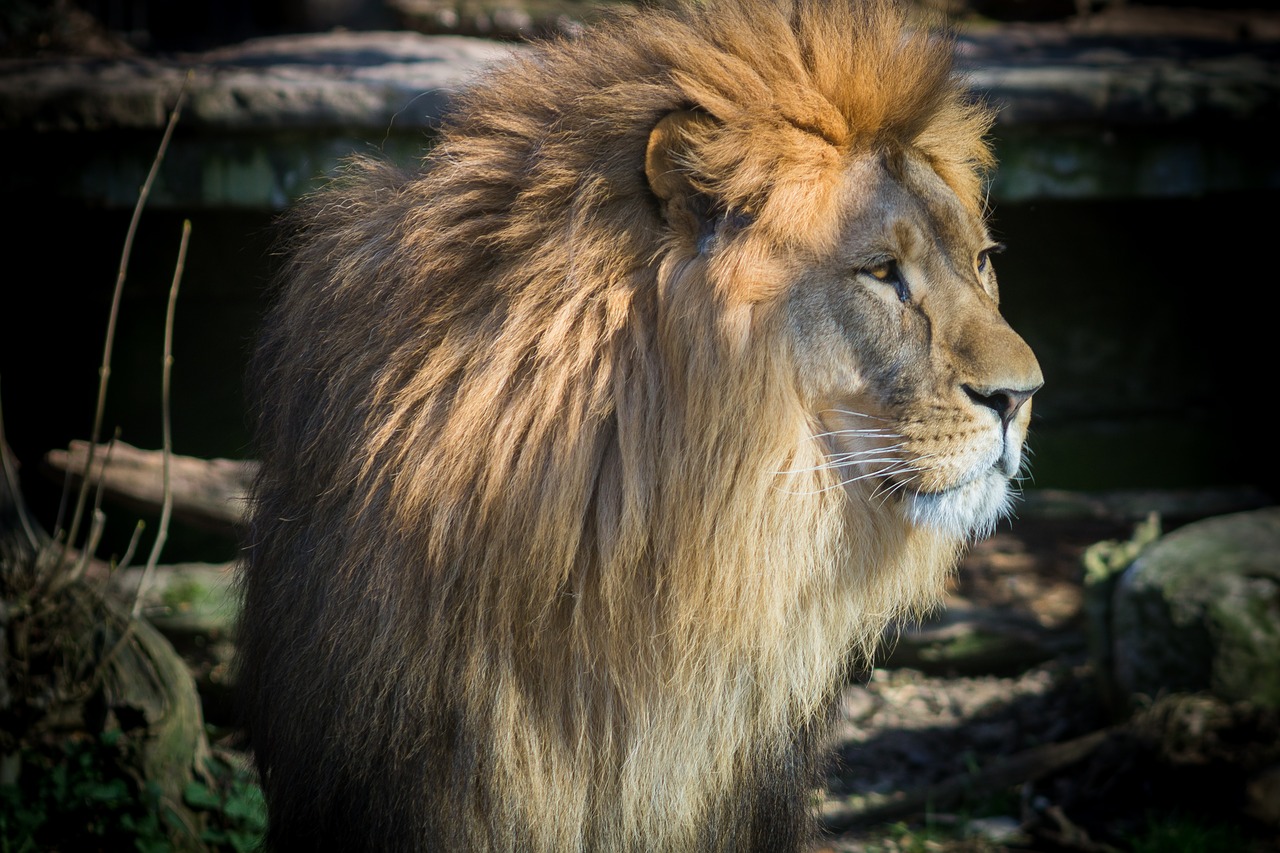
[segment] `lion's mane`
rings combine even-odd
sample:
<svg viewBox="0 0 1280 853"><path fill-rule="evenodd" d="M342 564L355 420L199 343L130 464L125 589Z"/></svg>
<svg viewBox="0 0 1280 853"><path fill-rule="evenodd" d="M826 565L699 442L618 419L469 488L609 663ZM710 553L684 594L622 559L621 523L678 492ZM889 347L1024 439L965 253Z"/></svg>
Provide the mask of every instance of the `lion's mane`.
<svg viewBox="0 0 1280 853"><path fill-rule="evenodd" d="M948 41L911 29L892 3L746 0L621 16L581 38L543 45L489 73L458 100L419 171L362 159L297 209L278 301L266 320L252 371L261 472L252 492L238 677L277 849L604 851L795 849L805 836L824 722L852 655L866 655L893 617L935 601L959 543L907 524L889 507L851 502L823 466L769 298L797 273L789 247L830 231L833 186L849 153L887 144L914 147L976 212L990 116L968 102L952 73ZM686 168L723 210L749 212L752 232L741 250L708 264L690 264L698 236L670 226L645 177L648 134L667 113L692 109L713 117Z"/></svg>

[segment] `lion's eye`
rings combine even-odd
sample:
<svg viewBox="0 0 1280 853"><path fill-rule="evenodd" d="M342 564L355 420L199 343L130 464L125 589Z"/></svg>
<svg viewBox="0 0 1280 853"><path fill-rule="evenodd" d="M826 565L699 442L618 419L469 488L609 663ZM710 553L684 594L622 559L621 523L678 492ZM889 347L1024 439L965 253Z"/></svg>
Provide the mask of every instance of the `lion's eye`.
<svg viewBox="0 0 1280 853"><path fill-rule="evenodd" d="M902 303L909 301L911 296L909 288L903 277L896 261L888 261L873 267L868 268L864 271L876 280L893 286L896 294Z"/></svg>
<svg viewBox="0 0 1280 853"><path fill-rule="evenodd" d="M977 262L977 269L979 274L983 274L988 270L990 255L998 253L1004 250L1004 244L997 244L989 248L983 250L978 253Z"/></svg>

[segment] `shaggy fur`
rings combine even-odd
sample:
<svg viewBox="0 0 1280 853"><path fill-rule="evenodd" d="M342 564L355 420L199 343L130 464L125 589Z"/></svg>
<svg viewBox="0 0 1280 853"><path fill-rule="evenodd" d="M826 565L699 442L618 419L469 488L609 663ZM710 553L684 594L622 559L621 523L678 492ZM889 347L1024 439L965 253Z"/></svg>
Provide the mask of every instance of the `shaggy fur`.
<svg viewBox="0 0 1280 853"><path fill-rule="evenodd" d="M252 374L261 472L252 493L238 676L277 850L709 851L798 850L809 836L809 805L828 712L851 659L865 658L891 619L935 603L964 535L913 522L894 499L842 481L797 377L796 338L783 305L813 258L840 242L842 177L858 156L896 151L927 165L951 192L959 215L979 221L988 113L968 103L951 74L949 43L911 30L890 2L744 0L622 16L576 40L545 45L489 74L459 100L420 170L409 173L363 159L297 209L279 301L267 319ZM692 118L646 171L646 146L663 117L683 111ZM660 190L653 163L668 165L675 190Z"/></svg>

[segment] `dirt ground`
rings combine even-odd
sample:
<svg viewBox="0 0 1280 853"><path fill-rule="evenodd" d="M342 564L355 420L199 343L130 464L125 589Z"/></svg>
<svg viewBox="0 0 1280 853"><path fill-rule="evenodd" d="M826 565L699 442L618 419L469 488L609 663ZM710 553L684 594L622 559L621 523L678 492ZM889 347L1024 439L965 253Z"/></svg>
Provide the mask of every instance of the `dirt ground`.
<svg viewBox="0 0 1280 853"><path fill-rule="evenodd" d="M947 610L916 632L926 635L965 620L1008 629L1023 657L996 652L938 662L918 653L900 654L912 631L873 673L850 684L840 700L834 760L822 810L832 831L822 849L831 853L890 851L1227 851L1245 853L1280 850L1280 745L1280 722L1276 715L1225 705L1207 696L1157 697L1128 713L1107 708L1089 657L1080 556L1096 540L1129 538L1130 528L1112 522L1019 522L973 548L955 579Z"/></svg>

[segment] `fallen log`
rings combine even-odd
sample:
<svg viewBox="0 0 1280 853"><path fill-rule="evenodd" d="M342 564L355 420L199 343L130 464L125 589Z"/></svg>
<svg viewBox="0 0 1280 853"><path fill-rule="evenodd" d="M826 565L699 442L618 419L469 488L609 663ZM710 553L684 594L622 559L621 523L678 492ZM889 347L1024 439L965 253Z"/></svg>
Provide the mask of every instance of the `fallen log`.
<svg viewBox="0 0 1280 853"><path fill-rule="evenodd" d="M1143 520L1153 511L1166 520L1185 521L1265 506L1272 502L1262 491L1249 488L1228 487L1173 490L1119 490L1096 492L1043 489L1028 491L1018 505L1018 520L1054 522L1092 520L1124 525ZM248 487L257 468L253 460L209 459L175 455L171 457L171 475L175 517L209 528L229 530L243 518ZM108 455L108 445L101 445L95 450L94 483L102 479L107 495L145 511L158 511L162 494L162 452L140 449L117 440ZM88 442L73 441L69 450L52 450L46 456L46 463L61 476L70 475L78 485L88 451Z"/></svg>
<svg viewBox="0 0 1280 853"><path fill-rule="evenodd" d="M256 463L250 461L173 455L170 459L170 478L174 517L203 528L230 533L243 517L247 490L256 470ZM140 449L117 440L111 445L101 445L94 451L94 463L90 478L95 488L101 484L108 496L143 512L159 511L163 495L163 456L161 452ZM73 441L68 450L55 449L46 454L45 461L60 476L71 477L73 487L79 485L84 474L89 447L88 441Z"/></svg>
<svg viewBox="0 0 1280 853"><path fill-rule="evenodd" d="M1257 489L1228 487L1174 490L1121 490L1094 492L1041 489L1026 492L1017 509L1018 520L1054 522L1092 520L1124 525L1143 520L1153 510L1165 520L1184 521L1260 507L1272 502ZM243 518L246 492L257 468L253 460L209 459L174 455L171 459L174 516L210 529L229 530ZM108 496L128 503L143 511L158 511L162 495L162 452L140 449L117 440L108 455L107 444L95 449L94 482L101 480ZM59 476L70 475L76 484L84 470L89 443L75 440L68 450L52 450L46 456L46 462Z"/></svg>

